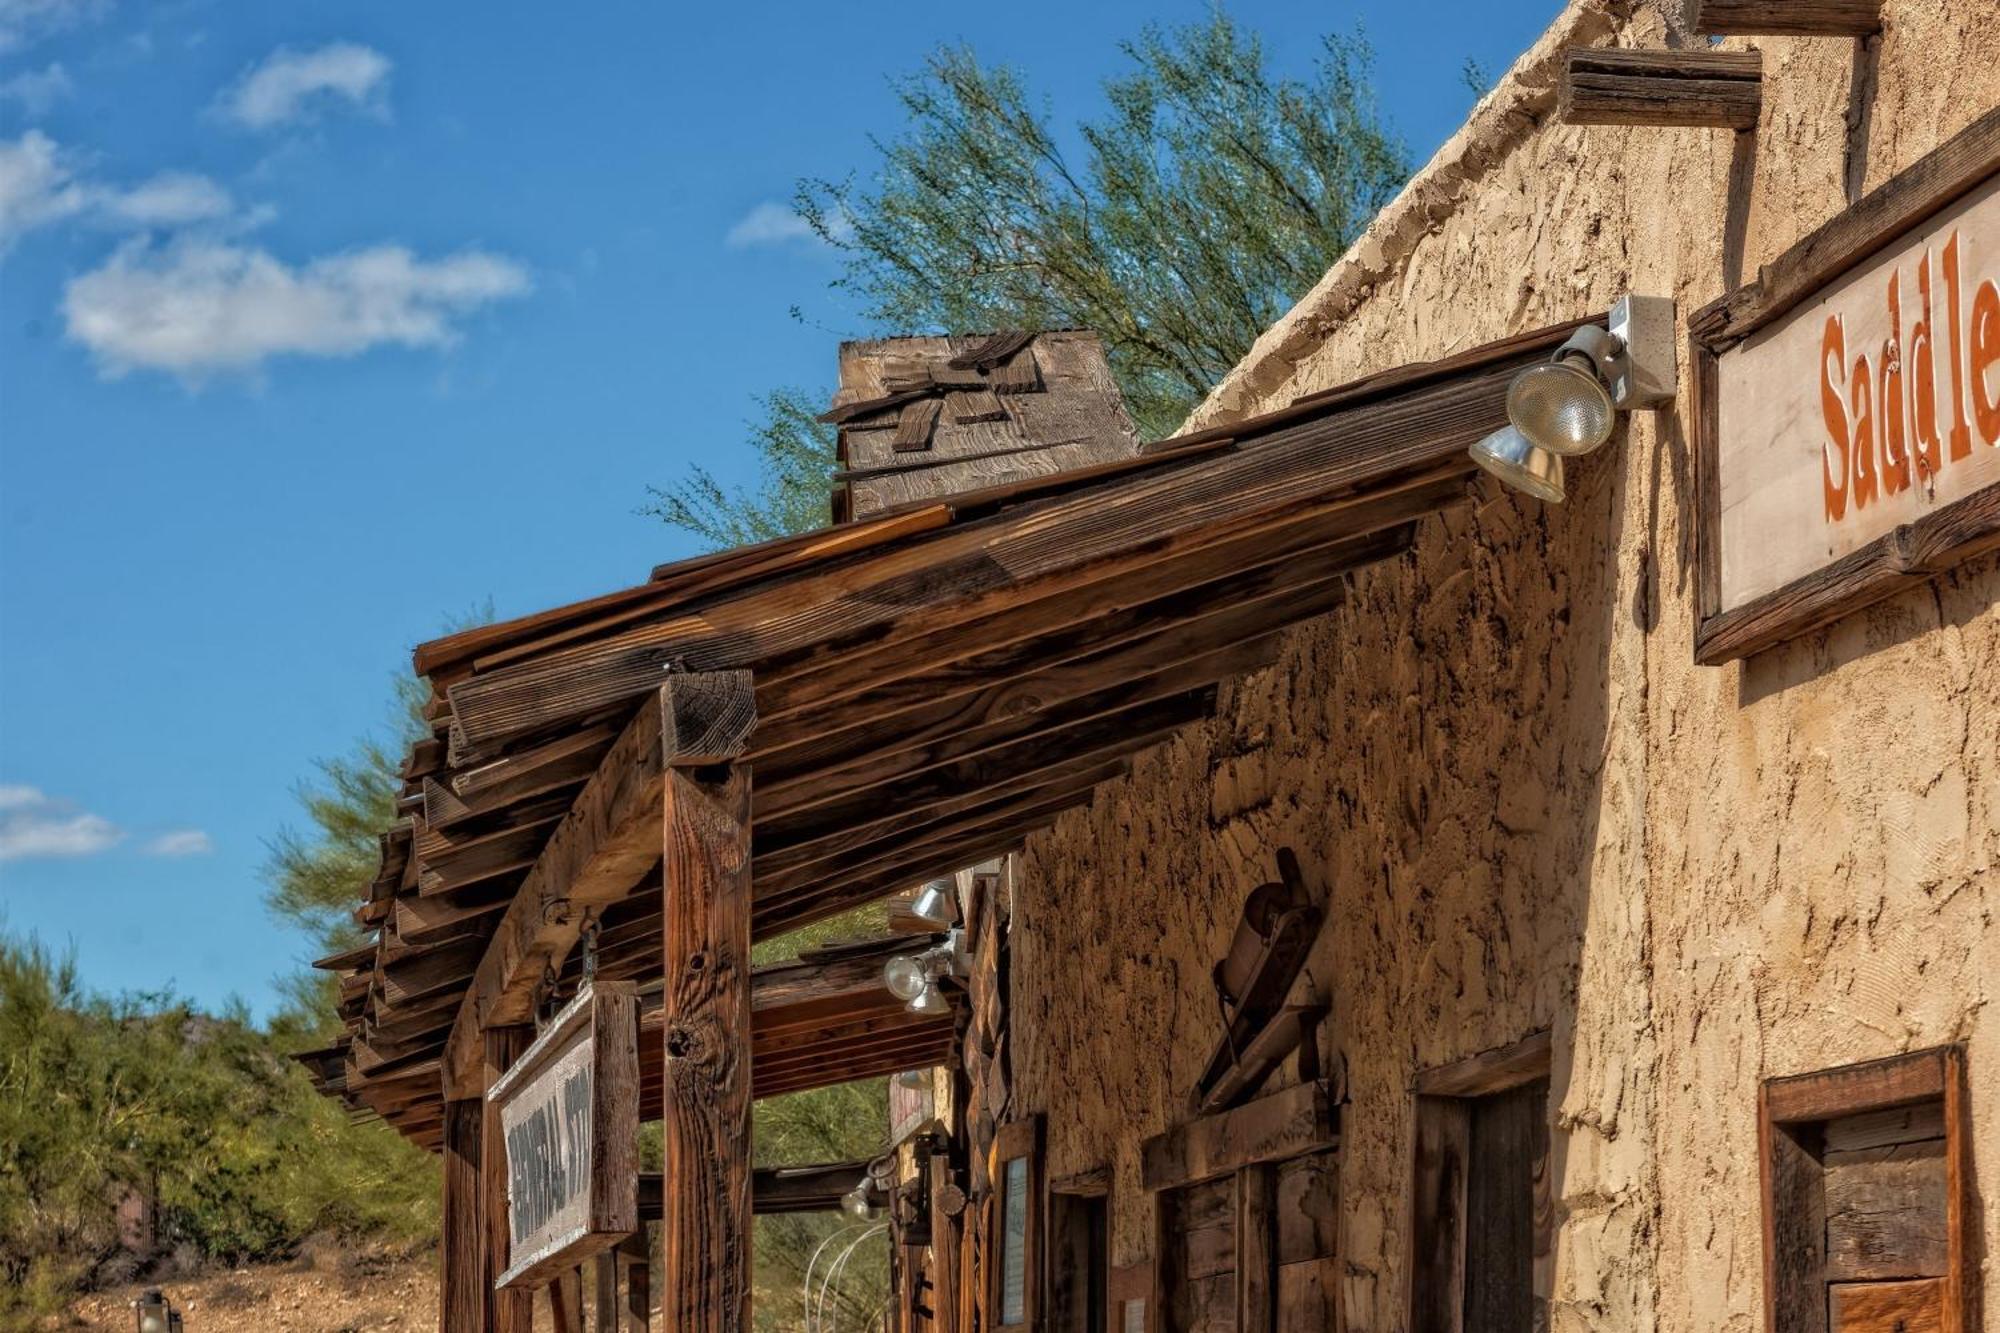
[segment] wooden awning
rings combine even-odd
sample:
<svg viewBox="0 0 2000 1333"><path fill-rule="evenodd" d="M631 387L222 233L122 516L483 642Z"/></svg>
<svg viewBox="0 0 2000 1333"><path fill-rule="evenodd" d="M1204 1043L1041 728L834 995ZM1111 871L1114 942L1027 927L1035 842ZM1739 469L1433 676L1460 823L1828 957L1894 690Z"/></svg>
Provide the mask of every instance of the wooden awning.
<svg viewBox="0 0 2000 1333"><path fill-rule="evenodd" d="M752 980L752 1094L764 1097L949 1062L957 1026L957 993L952 1013L934 1016L911 1015L883 984L882 965L892 955L920 950L937 942L933 937L905 935L811 952L799 960L756 968ZM426 1147L437 1147L443 1103L440 1057L443 1038L422 1037L412 1049L393 1049L387 1060L359 1036L334 1047L300 1055L320 1091L366 1107ZM657 995L642 997L640 1028L642 1117L658 1118L662 1099L661 1013Z"/></svg>
<svg viewBox="0 0 2000 1333"><path fill-rule="evenodd" d="M333 959L350 1034L326 1083L425 1141L433 1137L440 1075L450 1088L468 1088L466 1025L522 1020L546 970L573 986L583 922L598 922L600 974L655 979L661 971L658 812L661 682L673 673L751 672L757 718L744 764L752 771L754 932L765 938L1008 850L1125 770L1131 755L1210 715L1218 683L1272 663L1281 630L1340 605L1352 570L1406 550L1422 518L1465 500L1474 471L1466 446L1505 423L1504 391L1517 368L1552 351L1580 320L1319 393L1262 418L1165 441L1139 456L885 513L867 521L666 566L635 588L422 645L415 666L430 679L432 733L409 754L402 822L384 835L381 871L359 917L377 933L369 947ZM839 1044L851 1073L922 1063L937 1051L883 1016ZM760 1041L754 1070L758 1094L828 1075L812 1049L780 1057Z"/></svg>

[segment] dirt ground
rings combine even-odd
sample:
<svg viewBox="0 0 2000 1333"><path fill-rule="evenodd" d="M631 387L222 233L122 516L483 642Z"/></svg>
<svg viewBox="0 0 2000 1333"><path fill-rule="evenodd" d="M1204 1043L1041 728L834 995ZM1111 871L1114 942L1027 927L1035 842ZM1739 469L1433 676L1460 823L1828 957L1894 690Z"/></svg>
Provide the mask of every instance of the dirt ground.
<svg viewBox="0 0 2000 1333"><path fill-rule="evenodd" d="M134 1328L133 1302L146 1285L159 1285L184 1318L185 1333L430 1333L436 1329L438 1286L433 1259L428 1257L375 1262L350 1256L309 1257L293 1264L239 1269L192 1279L129 1286L92 1294L76 1303L60 1329L129 1333Z"/></svg>

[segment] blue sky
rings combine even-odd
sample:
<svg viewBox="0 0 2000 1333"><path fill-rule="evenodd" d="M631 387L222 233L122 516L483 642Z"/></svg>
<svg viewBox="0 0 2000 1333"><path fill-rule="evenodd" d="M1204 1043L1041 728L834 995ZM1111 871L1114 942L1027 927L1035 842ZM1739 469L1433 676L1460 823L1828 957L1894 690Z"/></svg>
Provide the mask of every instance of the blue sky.
<svg viewBox="0 0 2000 1333"><path fill-rule="evenodd" d="M450 617L487 605L504 617L626 585L694 547L639 510L646 488L700 461L728 480L749 480L741 443L760 393L780 385L829 388L838 338L866 330L828 285L833 259L782 224L794 179L868 170L868 136L898 129L890 83L941 41L962 39L1023 71L1063 126L1100 109L1099 81L1122 66L1116 45L1146 22L1200 19L1206 0L1083 4L1020 0L994 25L942 4L596 3L588 6L93 0L0 0L0 918L76 954L87 981L106 990L171 987L208 1005L238 994L260 1013L307 949L261 907L266 840L298 816L293 790L316 756L340 754L387 718L391 676ZM1558 1L1240 0L1230 12L1263 36L1278 68L1303 73L1321 31L1362 21L1376 50L1380 103L1419 162L1455 128L1473 101L1459 71L1469 57L1497 76L1559 10Z"/></svg>

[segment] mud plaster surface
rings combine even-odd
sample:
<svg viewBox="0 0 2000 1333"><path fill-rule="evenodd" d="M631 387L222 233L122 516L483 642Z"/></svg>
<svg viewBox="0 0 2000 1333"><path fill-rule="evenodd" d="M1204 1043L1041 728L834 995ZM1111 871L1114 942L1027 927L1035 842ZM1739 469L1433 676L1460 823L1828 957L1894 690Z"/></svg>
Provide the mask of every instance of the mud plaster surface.
<svg viewBox="0 0 2000 1333"><path fill-rule="evenodd" d="M1215 722L1179 735L1027 848L1015 895L1014 1067L1017 1096L1049 1114L1050 1175L1114 1165L1114 1263L1150 1253L1151 1203L1138 1187L1137 1144L1171 1122L1219 1027L1207 978L1247 890L1273 875L1273 849L1289 844L1334 904L1307 976L1334 1000L1325 1057L1345 1074L1341 1224L1343 1328L1402 1328L1412 1072L1553 1028L1557 1244L1554 1329L1754 1330L1762 1325L1755 1103L1758 1080L1951 1041L1968 1042L1985 1253L2000 1249L2000 1031L1986 1007L2000 980L2000 563L1982 561L1743 665L1695 667L1686 393L1674 411L1635 418L1627 439L1571 471L1569 503L1554 509L1485 489L1475 504L1428 522L1413 553L1363 574L1342 610L1290 634L1279 665L1226 689ZM1731 195L1731 136L1710 131L1567 129L1549 111L1553 55L1570 40L1661 45L1663 20L1646 5L1576 4L1370 233L1197 414L1207 425L1371 372L1609 306L1624 290L1673 294L1684 316L1727 289L1724 236L1738 232L1746 275L1846 204L1851 41L1764 38L1766 110L1748 190ZM2000 101L2000 29L1991 0L1890 0L1865 146L1867 185L1877 185ZM1991 1262L1985 1328L2000 1331Z"/></svg>

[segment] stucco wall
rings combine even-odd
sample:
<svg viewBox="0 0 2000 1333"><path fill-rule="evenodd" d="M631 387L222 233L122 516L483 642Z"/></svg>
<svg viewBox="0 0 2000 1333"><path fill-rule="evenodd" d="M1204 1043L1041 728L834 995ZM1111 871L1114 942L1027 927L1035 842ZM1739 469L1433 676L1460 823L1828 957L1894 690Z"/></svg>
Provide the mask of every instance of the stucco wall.
<svg viewBox="0 0 2000 1333"><path fill-rule="evenodd" d="M1985 1251L2000 1254L2000 1027L1983 1010L2000 980L2000 563L1987 559L1742 665L1693 666L1692 539L1685 394L1675 411L1637 416L1619 444L1571 470L1569 503L1549 508L1490 487L1475 505L1428 523L1412 554L1361 576L1345 608L1289 636L1279 665L1226 690L1217 720L1162 747L1025 851L1015 899L1014 1072L1026 1109L1048 1111L1051 1175L1114 1164L1114 1260L1149 1252L1150 1206L1138 1188L1137 1143L1172 1121L1217 1029L1208 976L1247 890L1273 875L1273 849L1292 845L1334 906L1308 974L1334 1001L1326 1049L1345 1075L1341 1237L1345 1328L1402 1328L1411 1073L1553 1027L1558 1212L1555 1329L1748 1330L1762 1326L1755 1103L1758 1080L1960 1039L1969 1043ZM1553 121L1554 62L1568 43L1662 45L1667 25L1651 6L1602 1L1574 5L1366 237L1255 351L1196 417L1213 425L1364 374L1606 307L1625 290L1676 296L1684 317L1846 205L1849 143L1860 143L1871 188L2000 102L2000 26L1991 0L1890 0L1873 97L1858 134L1847 125L1853 42L1764 38L1766 113L1750 162L1723 132L1568 128ZM1989 1263L1986 1328L2000 1329Z"/></svg>

